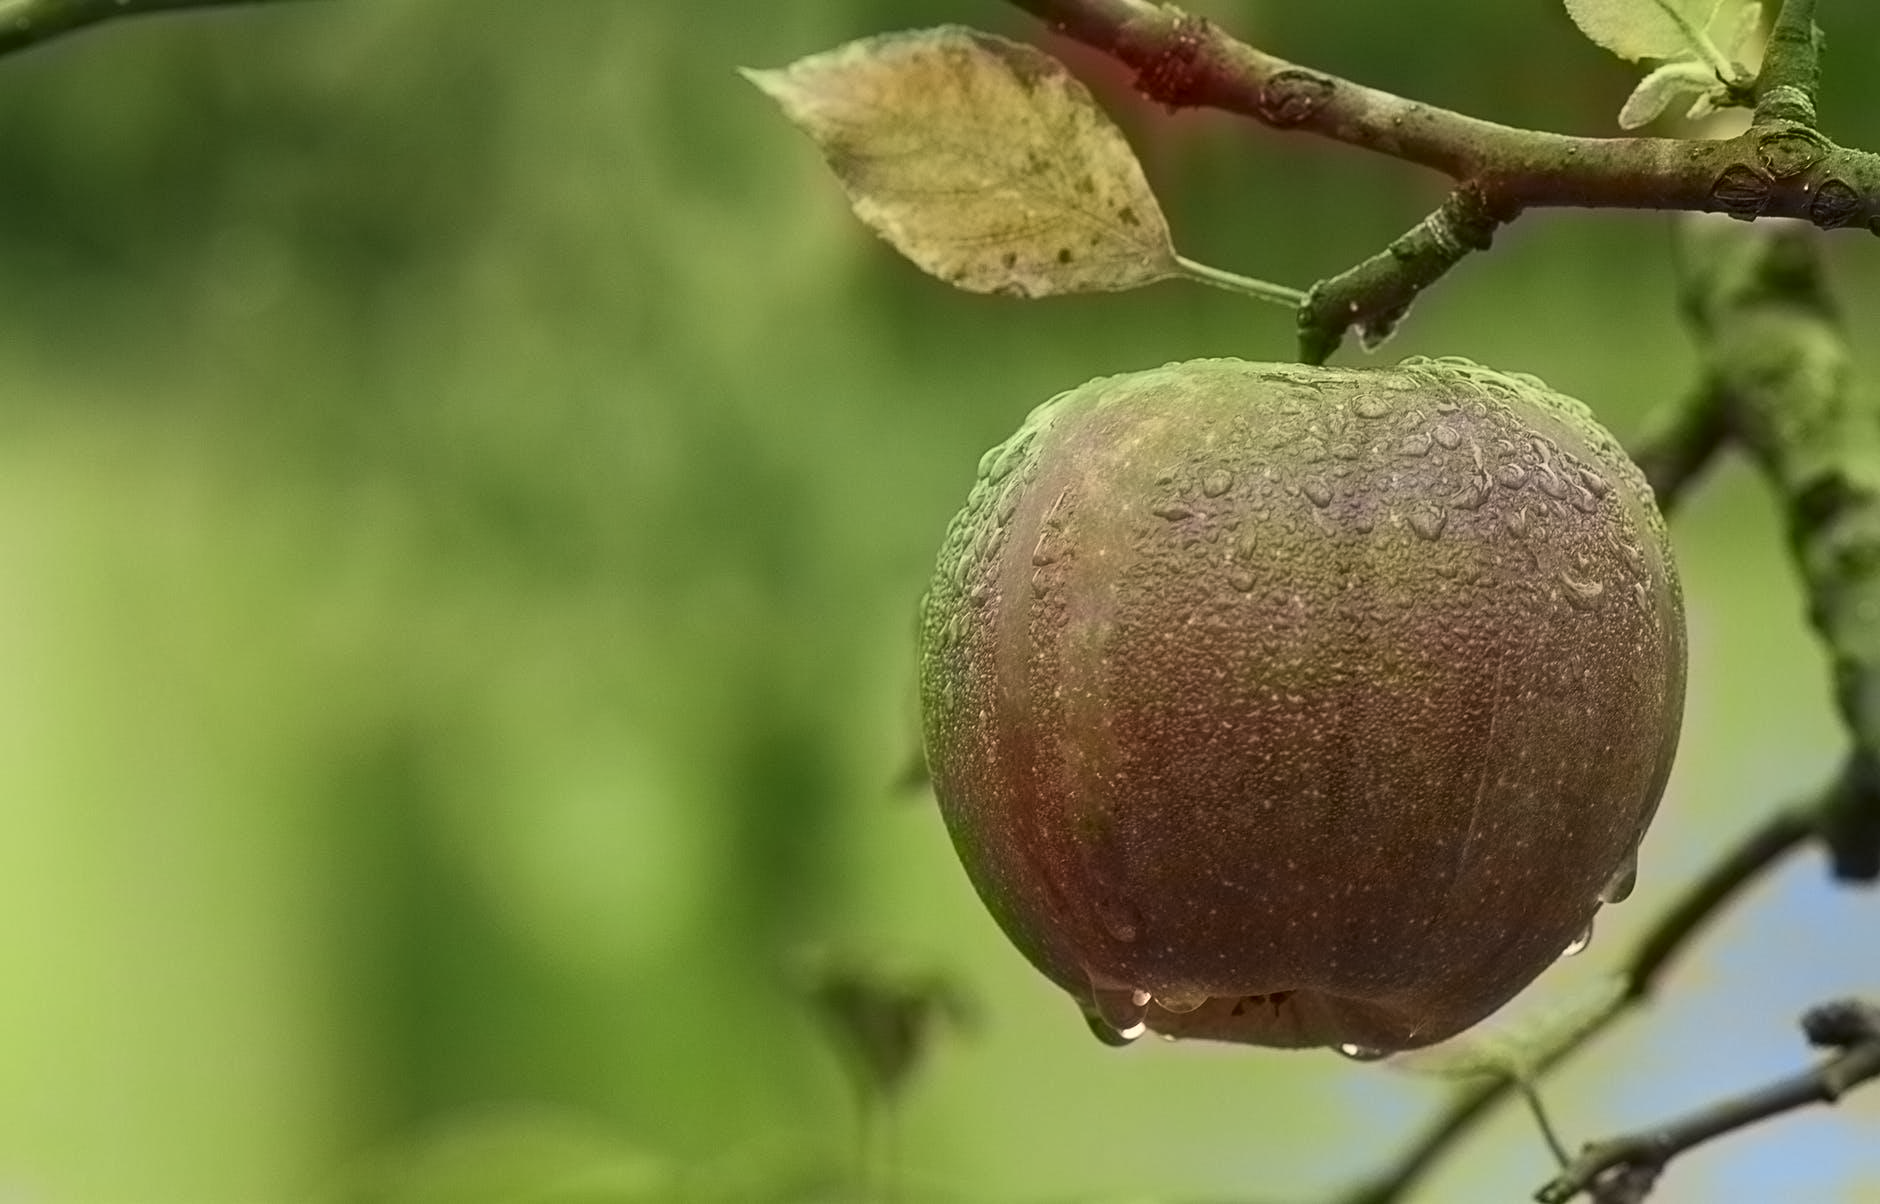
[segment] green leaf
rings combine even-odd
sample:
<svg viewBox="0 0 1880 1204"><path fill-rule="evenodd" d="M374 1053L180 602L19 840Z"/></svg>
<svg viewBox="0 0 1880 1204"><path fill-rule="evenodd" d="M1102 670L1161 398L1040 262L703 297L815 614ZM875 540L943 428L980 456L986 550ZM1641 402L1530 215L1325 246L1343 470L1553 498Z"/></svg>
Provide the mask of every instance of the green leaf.
<svg viewBox="0 0 1880 1204"><path fill-rule="evenodd" d="M1718 86L1714 73L1703 63L1688 59L1671 62L1658 67L1643 78L1621 108L1618 121L1622 129L1636 129L1655 120L1682 99L1700 97Z"/></svg>
<svg viewBox="0 0 1880 1204"><path fill-rule="evenodd" d="M852 1074L857 1089L865 1099L887 1102L901 1096L943 1029L969 1030L975 1022L975 1008L959 985L940 974L816 951L803 954L798 972L805 995Z"/></svg>
<svg viewBox="0 0 1880 1204"><path fill-rule="evenodd" d="M1567 11L1577 26L1595 43L1627 60L1698 58L1716 67L1721 57L1706 31L1725 4L1725 0L1565 0Z"/></svg>
<svg viewBox="0 0 1880 1204"><path fill-rule="evenodd" d="M1034 48L967 28L950 26L861 39L779 69L742 72L818 144L861 219L922 269L968 291L1027 296L1132 289L1181 273L1165 218L1127 141L1088 92L1056 59Z"/></svg>

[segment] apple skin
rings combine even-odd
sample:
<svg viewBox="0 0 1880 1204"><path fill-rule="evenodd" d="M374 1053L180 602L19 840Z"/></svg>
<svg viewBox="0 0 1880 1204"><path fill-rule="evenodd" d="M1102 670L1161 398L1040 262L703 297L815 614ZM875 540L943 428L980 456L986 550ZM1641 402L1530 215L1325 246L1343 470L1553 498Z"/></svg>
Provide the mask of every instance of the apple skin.
<svg viewBox="0 0 1880 1204"><path fill-rule="evenodd" d="M950 526L920 618L921 695L926 754L942 816L974 888L1018 950L1081 1005L1096 1031L1121 1041L1147 1028L1173 1037L1381 1054L1435 1044L1477 1023L1521 991L1587 930L1599 906L1623 898L1673 762L1683 710L1686 646L1681 595L1665 527L1644 477L1583 405L1528 378L1449 358L1349 370L1217 359L1092 380L1041 405L1010 440L986 454L967 504Z"/></svg>

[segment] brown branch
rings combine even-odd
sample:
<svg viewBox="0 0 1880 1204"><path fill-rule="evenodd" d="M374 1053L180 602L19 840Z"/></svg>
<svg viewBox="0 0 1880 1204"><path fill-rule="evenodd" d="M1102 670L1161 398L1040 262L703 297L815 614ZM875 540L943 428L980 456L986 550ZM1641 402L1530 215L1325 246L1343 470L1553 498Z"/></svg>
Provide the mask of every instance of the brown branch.
<svg viewBox="0 0 1880 1204"><path fill-rule="evenodd" d="M185 10L278 4L287 0L0 0L0 55L14 53L95 24L122 18Z"/></svg>
<svg viewBox="0 0 1880 1204"><path fill-rule="evenodd" d="M1772 1117L1815 1104L1833 1104L1855 1087L1880 1078L1880 1005L1850 999L1814 1008L1803 1018L1803 1028L1812 1044L1837 1051L1809 1071L1799 1073L1640 1131L1590 1144L1534 1196L1542 1204L1563 1204L1589 1191L1604 1204L1637 1204L1644 1199L1667 1164L1679 1154Z"/></svg>
<svg viewBox="0 0 1880 1204"><path fill-rule="evenodd" d="M1441 172L1469 190L1474 210L1504 223L1530 207L1560 206L1724 212L1736 217L1791 216L1824 228L1861 224L1880 232L1880 155L1838 146L1812 129L1816 40L1792 36L1798 21L1812 32L1809 0L1787 0L1769 48L1756 125L1734 139L1590 138L1510 127L1397 96L1288 62L1240 42L1207 20L1149 0L1011 0L1060 32L1134 68L1142 94L1171 108L1206 107L1243 115L1275 129L1311 133ZM1401 259L1378 257L1314 289L1320 304L1302 306L1301 358L1320 363L1352 328L1388 328L1410 298L1462 258L1464 252Z"/></svg>

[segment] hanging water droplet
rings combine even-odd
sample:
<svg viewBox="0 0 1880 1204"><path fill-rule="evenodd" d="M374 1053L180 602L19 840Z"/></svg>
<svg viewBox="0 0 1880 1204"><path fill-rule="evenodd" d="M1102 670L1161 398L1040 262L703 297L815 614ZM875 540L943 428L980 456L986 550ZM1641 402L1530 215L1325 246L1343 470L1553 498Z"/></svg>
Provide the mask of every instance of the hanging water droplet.
<svg viewBox="0 0 1880 1204"><path fill-rule="evenodd" d="M1131 1041L1142 1035L1146 1028L1144 1016L1148 1001L1148 993L1130 988L1101 987L1093 983L1091 1008L1094 1012L1094 1017L1124 1042Z"/></svg>
<svg viewBox="0 0 1880 1204"><path fill-rule="evenodd" d="M1637 856L1635 851L1625 859L1599 894L1600 903L1613 904L1621 902L1629 897L1636 885L1637 873Z"/></svg>
<svg viewBox="0 0 1880 1204"><path fill-rule="evenodd" d="M1125 1047L1131 1044L1141 1035L1140 1031L1131 1035L1113 1028L1098 1015L1086 1013L1085 1019L1090 1032L1102 1043L1113 1048Z"/></svg>
<svg viewBox="0 0 1880 1204"><path fill-rule="evenodd" d="M1389 1056L1389 1052L1385 1050L1364 1046L1353 1043L1345 1043L1336 1047L1338 1053L1350 1060L1362 1062L1368 1062L1381 1060Z"/></svg>
<svg viewBox="0 0 1880 1204"><path fill-rule="evenodd" d="M1567 957L1576 956L1585 950L1590 944L1593 937L1594 929L1593 921L1589 919L1585 927L1576 938L1569 943L1563 951L1562 956Z"/></svg>
<svg viewBox="0 0 1880 1204"><path fill-rule="evenodd" d="M1311 478L1302 486L1302 490L1315 506L1322 508L1328 507L1333 499L1332 490L1326 482L1317 478Z"/></svg>
<svg viewBox="0 0 1880 1204"><path fill-rule="evenodd" d="M1184 1014L1195 1011L1208 1001L1210 997L1206 992L1177 988L1169 988L1154 993L1154 1002L1164 1010L1176 1014Z"/></svg>

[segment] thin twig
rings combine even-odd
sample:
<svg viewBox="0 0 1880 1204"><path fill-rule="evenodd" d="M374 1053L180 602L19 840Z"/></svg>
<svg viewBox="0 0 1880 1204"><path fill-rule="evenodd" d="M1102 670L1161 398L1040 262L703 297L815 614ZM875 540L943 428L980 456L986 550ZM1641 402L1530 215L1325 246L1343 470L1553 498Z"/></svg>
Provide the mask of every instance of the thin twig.
<svg viewBox="0 0 1880 1204"><path fill-rule="evenodd" d="M1810 1070L1787 1077L1639 1131L1590 1144L1535 1195L1540 1204L1564 1204L1585 1192L1594 1192L1604 1204L1636 1204L1673 1158L1702 1144L1781 1114L1816 1104L1833 1104L1854 1087L1880 1078L1880 1005L1850 999L1812 1009L1802 1023L1813 1044L1838 1051Z"/></svg>
<svg viewBox="0 0 1880 1204"><path fill-rule="evenodd" d="M262 4L281 4L290 0L0 0L0 55L18 52L89 26L116 19L195 9L250 7Z"/></svg>
<svg viewBox="0 0 1880 1204"><path fill-rule="evenodd" d="M1297 311L1301 359L1309 363L1322 363L1335 350L1346 329L1355 326L1368 347L1387 338L1417 295L1471 253L1489 248L1495 230L1515 215L1515 211L1497 209L1493 200L1473 186L1459 187L1443 205L1379 254L1311 289Z"/></svg>
<svg viewBox="0 0 1880 1204"><path fill-rule="evenodd" d="M1391 94L1279 59L1231 37L1207 20L1149 0L1010 0L1061 33L1128 64L1143 95L1170 108L1207 107L1240 114L1273 128L1314 134L1441 172L1469 191L1474 211L1494 217L1486 231L1532 207L1562 206L1723 212L1738 217L1786 216L1827 228L1860 223L1880 230L1880 155L1838 146L1812 130L1817 41L1784 35L1770 45L1759 123L1733 139L1589 138L1511 127ZM1302 311L1301 358L1321 362L1351 329L1388 329L1410 298L1465 256L1379 256L1323 283ZM1810 0L1788 0L1777 28L1791 32L1799 21L1812 31Z"/></svg>

